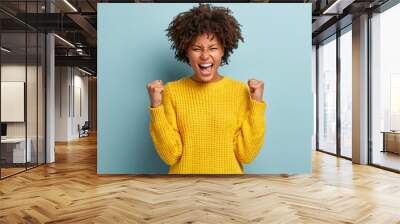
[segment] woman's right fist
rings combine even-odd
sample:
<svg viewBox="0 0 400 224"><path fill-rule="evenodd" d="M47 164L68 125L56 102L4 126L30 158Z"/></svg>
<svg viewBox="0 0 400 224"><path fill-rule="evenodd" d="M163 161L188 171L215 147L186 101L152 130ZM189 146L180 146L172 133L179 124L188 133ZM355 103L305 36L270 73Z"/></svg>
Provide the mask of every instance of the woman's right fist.
<svg viewBox="0 0 400 224"><path fill-rule="evenodd" d="M161 105L162 103L162 93L164 89L163 83L162 80L156 80L147 84L147 87L150 98L150 103L152 108L157 107Z"/></svg>

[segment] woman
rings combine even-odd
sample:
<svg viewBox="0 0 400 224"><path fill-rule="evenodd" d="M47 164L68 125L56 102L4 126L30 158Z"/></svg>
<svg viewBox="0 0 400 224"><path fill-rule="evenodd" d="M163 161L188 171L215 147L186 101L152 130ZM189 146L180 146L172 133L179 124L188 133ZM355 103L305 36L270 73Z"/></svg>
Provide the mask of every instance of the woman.
<svg viewBox="0 0 400 224"><path fill-rule="evenodd" d="M252 79L248 81L248 86L244 83L219 74L218 69L220 65L228 64L228 59L233 50L237 48L239 40L243 41L239 24L227 8L201 4L188 11L178 14L170 24L167 30L169 39L172 43L176 58L191 65L194 75L170 82L164 86L161 80L155 80L147 85L151 103L150 112L150 132L157 151L162 160L170 166L169 174L240 174L244 173L242 164L253 162L261 147L264 139L266 103L262 99L264 85L262 81Z"/></svg>

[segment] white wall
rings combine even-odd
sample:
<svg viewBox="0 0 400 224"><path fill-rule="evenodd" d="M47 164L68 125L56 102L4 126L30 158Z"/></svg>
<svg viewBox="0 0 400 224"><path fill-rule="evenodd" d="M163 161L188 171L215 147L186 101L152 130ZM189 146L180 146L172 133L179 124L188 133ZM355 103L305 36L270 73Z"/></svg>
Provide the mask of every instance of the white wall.
<svg viewBox="0 0 400 224"><path fill-rule="evenodd" d="M56 141L67 141L79 138L78 128L78 124L83 125L88 119L88 77L75 68L69 67L56 67L55 102L55 121L56 125L55 138Z"/></svg>
<svg viewBox="0 0 400 224"><path fill-rule="evenodd" d="M1 68L1 81L18 81L25 82L26 69L25 65L11 64L7 65L2 65ZM7 123L7 137L25 137L25 123L23 122L10 122L12 123ZM28 75L33 73L29 72L32 68L31 66L28 66ZM6 108L1 108L2 110L6 110Z"/></svg>
<svg viewBox="0 0 400 224"><path fill-rule="evenodd" d="M72 138L77 138L79 137L78 128L78 124L83 125L85 121L88 121L88 77L86 76L82 76L83 73L81 73L77 70L75 68L74 73L75 73L74 78L73 87L74 85L74 90L73 94L75 95L70 99L74 99L74 102L71 102L71 105L73 105L73 108L71 108L71 126L72 128L70 134L74 137Z"/></svg>
<svg viewBox="0 0 400 224"><path fill-rule="evenodd" d="M28 134L28 138L31 133L35 133L36 137L36 125L37 117L36 110L37 106L36 91L36 66L28 66L15 64L1 65L1 81L5 82L10 81L26 82L25 77L27 72L28 83L27 92L27 106ZM25 122L7 122L7 137L25 137ZM2 108L2 110L6 110L8 108ZM43 105L39 105L40 108ZM38 71L41 73L41 70Z"/></svg>
<svg viewBox="0 0 400 224"><path fill-rule="evenodd" d="M26 68L25 64L3 64L1 67L1 82L24 82L26 85L26 105L21 108L23 113L26 113L27 117L26 121L20 122L7 122L7 138L24 138L26 134L31 144L30 146L32 154L32 161L36 162L36 158L39 158L39 164L44 162L45 131L44 128L45 123L44 108L45 89L44 84L44 76L41 66L37 67L29 64ZM2 111L10 109L11 108L1 108ZM37 152L40 155L37 157ZM3 95L2 98L7 97ZM12 113L14 111L8 111Z"/></svg>
<svg viewBox="0 0 400 224"><path fill-rule="evenodd" d="M69 69L66 67L56 67L55 70L55 141L68 141L68 122L69 112L68 110L69 106L68 99L69 101L68 91L69 93L68 87L69 89L70 80Z"/></svg>

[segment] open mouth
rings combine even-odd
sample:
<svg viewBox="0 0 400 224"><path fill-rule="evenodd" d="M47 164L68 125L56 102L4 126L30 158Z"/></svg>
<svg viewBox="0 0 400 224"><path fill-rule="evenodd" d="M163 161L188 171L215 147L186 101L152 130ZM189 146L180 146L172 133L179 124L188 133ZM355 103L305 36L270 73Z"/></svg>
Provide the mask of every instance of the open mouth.
<svg viewBox="0 0 400 224"><path fill-rule="evenodd" d="M198 64L199 67L201 72L203 75L207 75L211 74L211 72L213 64L209 63L207 64Z"/></svg>

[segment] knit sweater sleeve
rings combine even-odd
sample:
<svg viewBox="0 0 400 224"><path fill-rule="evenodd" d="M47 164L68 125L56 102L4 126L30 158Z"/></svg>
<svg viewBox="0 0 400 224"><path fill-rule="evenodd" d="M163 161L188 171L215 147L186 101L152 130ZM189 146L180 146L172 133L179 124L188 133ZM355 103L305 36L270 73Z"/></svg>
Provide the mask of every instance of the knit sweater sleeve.
<svg viewBox="0 0 400 224"><path fill-rule="evenodd" d="M177 126L175 109L171 95L170 85L168 83L164 89L163 93L162 105L155 108L149 108L150 114L150 133L154 143L157 152L163 161L167 164L171 166L175 164L180 158L182 153L182 142L180 134Z"/></svg>
<svg viewBox="0 0 400 224"><path fill-rule="evenodd" d="M244 91L240 111L239 125L238 129L235 133L234 142L234 147L236 156L239 162L248 164L252 162L255 158L259 152L263 144L266 125L265 113L267 105L265 101L261 102L251 99L247 88L247 86Z"/></svg>

